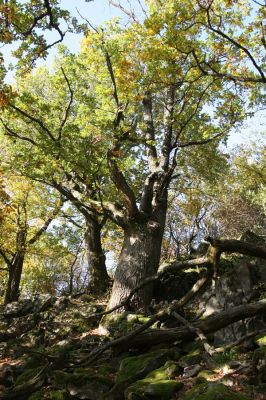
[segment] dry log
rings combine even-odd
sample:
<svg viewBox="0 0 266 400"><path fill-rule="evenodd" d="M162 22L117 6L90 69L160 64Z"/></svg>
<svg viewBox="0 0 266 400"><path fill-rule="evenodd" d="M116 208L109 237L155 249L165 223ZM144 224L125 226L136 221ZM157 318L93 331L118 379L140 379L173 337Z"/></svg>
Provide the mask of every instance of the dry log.
<svg viewBox="0 0 266 400"><path fill-rule="evenodd" d="M197 322L193 324L194 330L198 329L206 335L217 331L231 324L240 320L258 315L266 312L266 299L254 303L238 306L222 312L209 316L205 320ZM156 329L151 330L133 337L128 343L123 343L122 351L130 348L137 348L150 347L159 344L192 339L196 336L196 330L194 332L186 327L181 327L179 328L162 330Z"/></svg>

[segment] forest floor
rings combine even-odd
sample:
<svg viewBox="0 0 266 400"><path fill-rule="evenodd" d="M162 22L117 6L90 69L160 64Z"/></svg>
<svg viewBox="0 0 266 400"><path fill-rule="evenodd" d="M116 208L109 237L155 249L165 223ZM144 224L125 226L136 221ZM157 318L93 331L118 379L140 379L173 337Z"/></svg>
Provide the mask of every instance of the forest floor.
<svg viewBox="0 0 266 400"><path fill-rule="evenodd" d="M0 308L0 400L14 399L19 400L39 400L43 399L58 400L84 399L93 400L124 400L152 399L163 400L177 399L188 400L245 400L252 399L261 400L266 399L266 333L226 352L209 355L198 340L153 346L152 348L130 349L121 353L118 348L108 349L90 363L90 354L114 338L129 332L138 327L147 319L143 315L125 313L116 323L108 336L98 327L100 318L88 318L90 314L102 312L106 304L103 299L96 301L86 296L75 299L64 297L54 298L49 295L43 295L30 300L25 300Z"/></svg>

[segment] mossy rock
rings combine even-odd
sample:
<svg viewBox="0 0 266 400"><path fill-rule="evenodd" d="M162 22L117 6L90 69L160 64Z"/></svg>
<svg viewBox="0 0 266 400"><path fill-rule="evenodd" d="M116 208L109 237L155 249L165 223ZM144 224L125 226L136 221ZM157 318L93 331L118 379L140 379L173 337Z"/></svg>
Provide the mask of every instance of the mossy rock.
<svg viewBox="0 0 266 400"><path fill-rule="evenodd" d="M43 399L43 395L42 391L39 391L34 393L27 399L30 400L41 400Z"/></svg>
<svg viewBox="0 0 266 400"><path fill-rule="evenodd" d="M184 400L250 400L245 395L238 393L234 392L226 386L221 383L203 383L198 385L187 391L184 397Z"/></svg>
<svg viewBox="0 0 266 400"><path fill-rule="evenodd" d="M254 340L257 345L261 347L264 346L266 346L266 332L264 333L263 333L255 337L255 340Z"/></svg>
<svg viewBox="0 0 266 400"><path fill-rule="evenodd" d="M34 378L43 368L43 366L40 366L36 368L31 368L26 370L21 374L18 376L14 384L14 386L18 386L22 385L26 383L30 380Z"/></svg>
<svg viewBox="0 0 266 400"><path fill-rule="evenodd" d="M215 374L214 373L214 372L210 370L202 370L198 373L197 377L202 377L206 379L207 379Z"/></svg>
<svg viewBox="0 0 266 400"><path fill-rule="evenodd" d="M132 400L138 397L142 399L150 398L166 400L170 399L172 395L183 387L182 383L171 379L178 373L179 369L178 365L172 361L167 361L164 366L149 373L145 379L136 382L128 388L125 392L125 399Z"/></svg>
<svg viewBox="0 0 266 400"><path fill-rule="evenodd" d="M197 376L197 378L203 378L208 381L210 377L211 378L215 373L213 371L209 370L203 370L199 372Z"/></svg>
<svg viewBox="0 0 266 400"><path fill-rule="evenodd" d="M55 380L56 383L61 386L68 386L68 384L74 385L80 387L91 383L92 382L98 382L99 384L103 384L107 386L108 387L112 387L113 383L110 379L104 376L96 374L95 372L91 370L81 369L77 369L72 373L67 373L63 371L58 370L53 373Z"/></svg>
<svg viewBox="0 0 266 400"><path fill-rule="evenodd" d="M150 372L156 369L164 364L170 358L175 357L174 352L168 349L160 349L155 351L143 354L138 356L128 357L122 360L118 374L117 378L116 383L128 382L129 383L134 382L146 376Z"/></svg>
<svg viewBox="0 0 266 400"><path fill-rule="evenodd" d="M202 349L201 347L197 347L189 352L189 353L183 356L179 359L179 364L183 367L185 367L200 363L202 359Z"/></svg>
<svg viewBox="0 0 266 400"><path fill-rule="evenodd" d="M51 391L48 395L47 400L49 399L50 400L63 400L67 399L68 395L68 393L64 390L58 390L56 391Z"/></svg>
<svg viewBox="0 0 266 400"><path fill-rule="evenodd" d="M108 363L104 363L106 364L102 364L97 367L97 373L101 375L107 375L114 372L114 367Z"/></svg>
<svg viewBox="0 0 266 400"><path fill-rule="evenodd" d="M180 369L179 365L175 362L171 360L169 360L161 367L155 370L154 370L147 375L145 379L156 380L160 380L171 379L180 372L181 372Z"/></svg>
<svg viewBox="0 0 266 400"><path fill-rule="evenodd" d="M56 384L61 388L67 389L68 393L75 398L95 400L103 399L105 394L109 393L110 390L113 385L113 381L107 377L98 375L93 372L81 369L71 374L61 371L54 371L54 375Z"/></svg>
<svg viewBox="0 0 266 400"><path fill-rule="evenodd" d="M132 314L127 312L123 312L125 313L114 315L110 315L106 316L102 319L101 324L110 334L116 337L131 332L136 326L144 324L150 320L150 317L147 317L141 314Z"/></svg>
<svg viewBox="0 0 266 400"><path fill-rule="evenodd" d="M124 398L123 393L128 386L133 383L137 381L146 377L150 373L165 364L167 360L172 359L176 359L177 355L174 350L164 349L158 349L158 350L143 354L138 356L128 357L124 358L121 363L119 371L117 377L115 386L111 389L111 395L116 399Z"/></svg>
<svg viewBox="0 0 266 400"><path fill-rule="evenodd" d="M147 399L170 400L175 393L183 388L183 383L173 380L160 380L153 382L149 380L144 379L136 382L127 389L125 393L125 400Z"/></svg>

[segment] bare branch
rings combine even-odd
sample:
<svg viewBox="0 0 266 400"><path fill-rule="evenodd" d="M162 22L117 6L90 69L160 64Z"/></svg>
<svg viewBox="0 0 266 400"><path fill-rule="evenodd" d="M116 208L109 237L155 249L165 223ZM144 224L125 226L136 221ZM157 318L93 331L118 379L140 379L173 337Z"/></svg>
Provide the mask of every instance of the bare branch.
<svg viewBox="0 0 266 400"><path fill-rule="evenodd" d="M224 132L222 132L217 134L211 138L205 140L201 140L197 141L198 140L188 142L186 143L177 143L177 147L180 148L185 148L185 147L201 145L209 143L217 139L222 137L224 134Z"/></svg>
<svg viewBox="0 0 266 400"><path fill-rule="evenodd" d="M117 127L119 126L120 122L123 118L123 111L120 103L119 100L117 88L116 81L112 64L110 55L109 54L107 50L105 48L104 52L107 66L112 83L113 87L113 96L115 100L117 108L117 111L116 116L114 122L114 126Z"/></svg>
<svg viewBox="0 0 266 400"><path fill-rule="evenodd" d="M9 259L6 253L3 249L0 248L0 254L4 260L7 265L10 266L12 262L13 261Z"/></svg>
<svg viewBox="0 0 266 400"><path fill-rule="evenodd" d="M146 142L146 146L148 150L147 152L149 164L149 167L151 172L155 172L157 168L158 164L157 152L155 144L155 130L154 126L153 117L152 100L151 93L147 92L143 100L144 117L143 118L146 125L146 132L145 136Z"/></svg>
<svg viewBox="0 0 266 400"><path fill-rule="evenodd" d="M208 23L203 25L212 31L212 32L221 37L234 46L238 49L242 50L246 55L249 59L260 76L260 78L234 76L230 74L225 73L215 72L214 75L226 78L227 79L231 79L235 81L240 81L261 82L266 83L266 78L261 67L260 67L255 59L249 50L244 46L232 37L227 34L220 29L221 23L221 17L219 25L216 29L212 24L211 17L212 5L213 1L210 1L207 6L203 5L199 0L197 2L200 8L206 11L207 19ZM204 70L196 56L195 50L192 53L195 59L198 66L204 75L213 75L208 73L208 71ZM213 72L215 70L212 68Z"/></svg>
<svg viewBox="0 0 266 400"><path fill-rule="evenodd" d="M210 243L213 248L217 250L221 255L222 252L231 253L238 253L251 256L258 257L264 259L266 259L266 248L261 246L257 246L247 242L239 240L232 240L234 239L226 240L222 240L214 239L210 237L207 237L206 240Z"/></svg>
<svg viewBox="0 0 266 400"><path fill-rule="evenodd" d="M32 238L28 240L28 244L31 245L38 241L41 236L46 232L49 226L54 219L58 214L63 204L63 199L61 198L59 203L55 208L51 214L40 229L38 230Z"/></svg>
<svg viewBox="0 0 266 400"><path fill-rule="evenodd" d="M123 173L119 169L115 159L117 156L117 154L120 150L120 144L118 143L113 146L112 150L109 151L107 156L108 158L109 164L111 171L111 176L112 180L117 188L117 189L121 191L125 200L126 207L129 215L131 217L135 216L139 213L136 199L135 195L133 191L127 182L125 177Z"/></svg>
<svg viewBox="0 0 266 400"><path fill-rule="evenodd" d="M86 199L86 204L80 200L73 194L69 188L67 188L62 184L52 179L51 185L57 189L60 193L73 203L78 210L86 217L84 218L90 218L91 212L95 212L99 215L103 215L107 214L110 219L117 224L123 228L126 224L125 217L123 211L114 204L110 202L101 202L91 199L90 198Z"/></svg>
<svg viewBox="0 0 266 400"><path fill-rule="evenodd" d="M214 353L215 352L211 345L209 344L206 336L199 328L195 327L188 321L175 311L170 315L172 315L179 321L188 328L191 332L195 332L196 334L199 338L202 343L205 350L211 357Z"/></svg>
<svg viewBox="0 0 266 400"><path fill-rule="evenodd" d="M264 329L251 332L235 341L224 346L218 347L214 349L215 353L219 353L227 351L239 345L245 341L251 338L260 334L265 333L265 327Z"/></svg>
<svg viewBox="0 0 266 400"><path fill-rule="evenodd" d="M21 109L13 104L10 104L10 107L31 121L36 123L51 139L51 140L55 142L56 140L51 132L45 125L41 120L31 115L25 111Z"/></svg>
<svg viewBox="0 0 266 400"><path fill-rule="evenodd" d="M166 306L160 310L154 315L145 323L138 328L134 330L128 334L117 339L113 340L100 348L92 351L89 355L89 359L85 365L89 364L91 362L97 358L101 354L108 349L113 347L117 347L128 348L128 344L131 343L130 340L135 338L136 336L145 331L155 323L169 316L172 312L177 310L185 305L189 301L196 296L201 289L205 286L209 279L211 275L207 275L206 277L199 280L196 283L186 295L178 301L172 303Z"/></svg>
<svg viewBox="0 0 266 400"><path fill-rule="evenodd" d="M137 293L140 289L146 286L161 279L166 273L171 272L176 272L190 268L193 266L203 265L209 263L209 259L206 257L202 257L197 259L187 260L179 262L171 262L162 264L157 273L145 279L137 286L133 289L131 291L129 294L121 303L114 307L101 313L93 314L88 316L88 318L97 317L110 314L117 310L130 304L130 301L136 292Z"/></svg>
<svg viewBox="0 0 266 400"><path fill-rule="evenodd" d="M70 110L70 108L73 102L74 94L74 93L71 87L69 80L66 75L64 70L62 66L61 65L61 70L68 87L70 95L70 97L67 106L65 110L65 113L60 125L58 132L58 141L60 142L62 136L62 132L68 118Z"/></svg>
<svg viewBox="0 0 266 400"><path fill-rule="evenodd" d="M167 171L169 166L169 160L172 147L173 125L173 114L175 98L175 92L176 90L174 85L170 85L166 90L165 96L164 113L164 137L162 145L162 153L161 158L160 165L163 171Z"/></svg>
<svg viewBox="0 0 266 400"><path fill-rule="evenodd" d="M37 146L37 142L36 142L32 139L21 135L16 132L12 129L5 123L1 117L0 116L0 120L2 124L5 129L5 135L8 135L6 136L17 138L21 140L26 141L36 146Z"/></svg>

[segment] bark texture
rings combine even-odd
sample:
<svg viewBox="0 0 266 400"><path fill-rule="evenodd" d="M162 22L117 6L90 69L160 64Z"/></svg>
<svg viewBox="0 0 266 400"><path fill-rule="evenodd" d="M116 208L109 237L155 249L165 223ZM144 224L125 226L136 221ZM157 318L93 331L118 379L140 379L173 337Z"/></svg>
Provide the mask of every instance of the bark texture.
<svg viewBox="0 0 266 400"><path fill-rule="evenodd" d="M97 216L92 216L86 219L86 230L85 237L89 274L89 284L88 288L89 292L96 295L100 295L106 292L110 286L110 279L108 275L105 262L106 258L102 247L101 240L101 229L102 227L98 220Z"/></svg>
<svg viewBox="0 0 266 400"><path fill-rule="evenodd" d="M166 207L162 207L159 214L154 219L150 219L146 222L141 224L135 222L126 227L124 231L124 241L117 268L115 273L114 282L108 308L112 308L121 303L130 293L132 289L142 283L147 277L151 277L157 272L159 264L161 251L161 247L165 223ZM141 309L147 310L153 297L153 281L151 283L137 292L133 297L130 304L133 310Z"/></svg>
<svg viewBox="0 0 266 400"><path fill-rule="evenodd" d="M23 266L25 255L25 254L22 250L22 252L16 254L14 261L10 263L8 270L8 280L5 295L4 304L6 304L10 303L19 299L20 292L19 290Z"/></svg>

